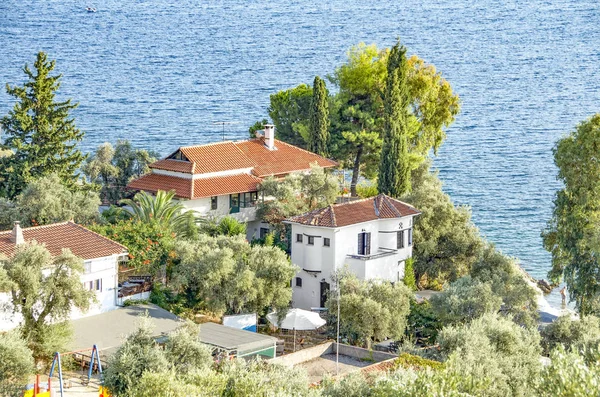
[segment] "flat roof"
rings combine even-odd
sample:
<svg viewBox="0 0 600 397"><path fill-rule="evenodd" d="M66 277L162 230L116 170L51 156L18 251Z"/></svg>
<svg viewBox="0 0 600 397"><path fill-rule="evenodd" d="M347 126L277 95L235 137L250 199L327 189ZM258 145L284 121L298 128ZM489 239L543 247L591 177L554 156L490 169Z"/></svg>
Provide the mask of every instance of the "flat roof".
<svg viewBox="0 0 600 397"><path fill-rule="evenodd" d="M257 351L271 347L276 343L277 338L271 336L229 327L219 324L209 322L200 325L200 342L207 344L229 351L237 350L238 355Z"/></svg>
<svg viewBox="0 0 600 397"><path fill-rule="evenodd" d="M96 315L71 321L74 331L71 350L91 349L94 344L102 351L109 354L117 350L127 336L137 329L140 316L147 313L154 327L153 336L157 338L169 334L181 326L184 322L177 316L153 304L142 304L133 306L124 307Z"/></svg>

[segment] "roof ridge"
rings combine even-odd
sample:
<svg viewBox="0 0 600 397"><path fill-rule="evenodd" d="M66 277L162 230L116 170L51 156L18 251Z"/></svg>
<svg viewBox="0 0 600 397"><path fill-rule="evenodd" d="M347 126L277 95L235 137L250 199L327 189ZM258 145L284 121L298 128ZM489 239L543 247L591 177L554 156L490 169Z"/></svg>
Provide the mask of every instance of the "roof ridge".
<svg viewBox="0 0 600 397"><path fill-rule="evenodd" d="M235 142L230 140L226 140L228 141L223 141L211 142L202 144L185 146L180 146L178 150L185 149L201 147L205 146L209 146L225 144L230 143L235 144Z"/></svg>
<svg viewBox="0 0 600 397"><path fill-rule="evenodd" d="M382 194L382 199L381 197L382 204L385 203L396 215L397 216L401 216L401 212L388 200L392 199L388 196L384 194Z"/></svg>
<svg viewBox="0 0 600 397"><path fill-rule="evenodd" d="M64 221L62 222L58 222L50 224L44 225L32 226L24 228L22 228L23 231L30 230L36 230L44 228L55 227L55 226L64 225L70 223L74 223L70 221ZM0 234L12 233L12 229L10 230L0 231Z"/></svg>
<svg viewBox="0 0 600 397"><path fill-rule="evenodd" d="M330 209L332 221L333 227L337 227L337 222L334 207L330 204L328 208Z"/></svg>

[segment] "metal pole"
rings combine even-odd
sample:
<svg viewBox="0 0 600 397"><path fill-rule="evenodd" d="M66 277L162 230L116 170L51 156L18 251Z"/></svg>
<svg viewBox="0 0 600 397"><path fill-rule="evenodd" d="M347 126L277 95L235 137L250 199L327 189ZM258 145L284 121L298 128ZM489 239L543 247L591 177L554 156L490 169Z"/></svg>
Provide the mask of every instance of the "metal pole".
<svg viewBox="0 0 600 397"><path fill-rule="evenodd" d="M336 276L337 299L338 297L337 308L337 321L336 354L336 375L339 375L339 352L340 330L340 312L341 298L341 294L339 284L339 276L340 275Z"/></svg>

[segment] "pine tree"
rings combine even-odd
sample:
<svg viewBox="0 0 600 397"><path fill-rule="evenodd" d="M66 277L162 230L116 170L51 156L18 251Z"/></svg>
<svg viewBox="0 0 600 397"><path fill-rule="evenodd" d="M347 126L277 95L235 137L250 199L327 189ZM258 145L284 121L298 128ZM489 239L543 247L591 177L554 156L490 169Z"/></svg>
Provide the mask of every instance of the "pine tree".
<svg viewBox="0 0 600 397"><path fill-rule="evenodd" d="M407 71L406 48L398 41L389 54L387 67L388 71L387 84L384 100L384 121L383 144L381 156L378 180L378 188L379 192L395 197L399 197L409 192L411 188L410 181L410 171L408 153L408 140L410 116L409 109L409 96L407 82Z"/></svg>
<svg viewBox="0 0 600 397"><path fill-rule="evenodd" d="M77 170L86 157L75 147L83 138L83 132L76 128L74 121L68 113L79 105L72 104L70 99L63 102L55 102L55 93L59 89L61 75L50 75L55 66L55 61L48 61L45 53L39 52L34 65L34 72L26 65L23 70L29 80L22 86L11 86L7 84L7 93L17 99L13 109L0 122L5 134L5 141L0 146L0 150L10 150L14 155L0 158L0 181L4 181L0 187L0 195L11 199L18 195L30 181L53 173L59 176L63 184L71 189L76 188L79 177Z"/></svg>
<svg viewBox="0 0 600 397"><path fill-rule="evenodd" d="M309 131L309 150L320 155L325 156L328 154L327 146L329 141L329 114L327 93L324 80L323 80L318 76L316 76L313 85L313 94L311 104Z"/></svg>

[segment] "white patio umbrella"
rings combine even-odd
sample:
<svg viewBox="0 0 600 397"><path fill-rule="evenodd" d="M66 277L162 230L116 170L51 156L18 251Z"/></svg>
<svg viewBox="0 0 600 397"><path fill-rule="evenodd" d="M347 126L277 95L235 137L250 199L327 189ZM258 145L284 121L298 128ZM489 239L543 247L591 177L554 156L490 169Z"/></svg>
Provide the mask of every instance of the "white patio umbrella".
<svg viewBox="0 0 600 397"><path fill-rule="evenodd" d="M288 311L285 317L279 323L277 313L274 312L267 315L267 319L274 325L280 328L294 331L294 350L295 352L296 330L315 330L326 324L326 320L321 318L318 313L295 308Z"/></svg>

